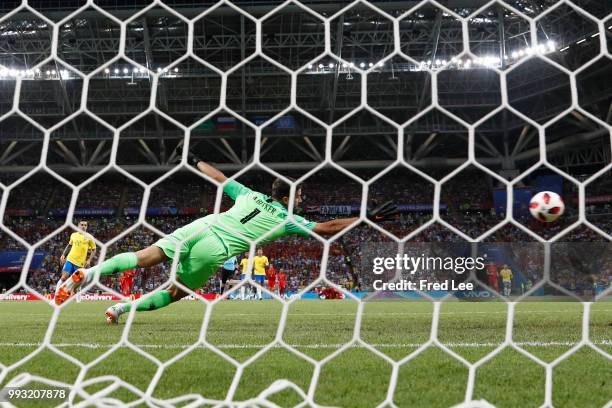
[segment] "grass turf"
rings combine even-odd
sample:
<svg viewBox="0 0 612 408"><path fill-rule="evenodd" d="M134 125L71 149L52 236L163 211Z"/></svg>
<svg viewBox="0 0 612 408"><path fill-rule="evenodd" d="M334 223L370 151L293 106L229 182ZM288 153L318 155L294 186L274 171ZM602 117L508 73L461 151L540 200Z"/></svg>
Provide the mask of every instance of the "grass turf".
<svg viewBox="0 0 612 408"><path fill-rule="evenodd" d="M288 379L308 393L315 368L310 362L283 348L274 347L252 359L238 378L235 365L246 362L276 338L283 306L273 301L224 301L210 310L208 326L202 330L208 306L199 302L180 302L162 310L136 314L127 338L155 359L165 363L197 341L201 334L235 362L229 362L207 348L198 348L166 367L153 391L155 397L166 399L186 394L199 394L212 400L223 400L234 383L233 400L252 399L278 379ZM127 347L122 347L94 362L120 340L125 330L125 319L117 326L107 326L102 315L109 302L85 302L69 305L60 313L50 339L52 344L85 364L96 362L87 370L86 378L114 374L145 392L158 369L157 363ZM9 366L39 350L30 360L6 372L0 386L16 375L27 372L73 384L81 368L40 345L46 335L53 309L42 302L1 302L0 307L0 363ZM315 402L324 405L355 407L374 407L386 399L393 367L390 363L366 348L357 346L347 349L323 365L316 383ZM443 407L464 401L468 380L468 368L441 348L432 346L399 367L392 400L399 406L421 407ZM427 302L408 301L402 302L381 301L364 303L359 337L396 362L414 352L431 337L433 305ZM286 316L283 340L317 362L324 359L353 337L358 306L354 301L300 301L291 305ZM567 302L526 302L516 305L513 324L513 340L545 363L555 361L582 338L583 304ZM439 340L467 361L474 363L491 353L504 340L507 322L507 305L502 303L449 302L441 304L437 331ZM499 407L537 407L545 402L545 368L508 346L476 370L473 399L485 399ZM553 369L553 403L555 407L601 407L612 399L612 362L588 346L562 359ZM591 304L590 339L607 353L612 353L612 301ZM286 390L270 398L280 406L293 406L302 400L296 392ZM126 401L138 399L130 390L118 389L112 396ZM30 402L22 406L49 406L49 402ZM88 387L90 392L103 388L106 384Z"/></svg>

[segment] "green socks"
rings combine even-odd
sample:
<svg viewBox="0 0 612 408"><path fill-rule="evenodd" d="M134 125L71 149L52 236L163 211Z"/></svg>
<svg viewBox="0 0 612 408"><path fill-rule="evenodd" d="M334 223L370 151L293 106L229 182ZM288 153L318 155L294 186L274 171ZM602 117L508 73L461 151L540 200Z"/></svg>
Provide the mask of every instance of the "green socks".
<svg viewBox="0 0 612 408"><path fill-rule="evenodd" d="M135 253L128 252L119 254L101 263L97 268L99 268L101 276L115 274L127 270L137 268L137 257ZM137 301L123 304L123 312L128 312L135 303L137 311L150 311L165 307L171 303L171 298L170 293L166 290L162 290Z"/></svg>
<svg viewBox="0 0 612 408"><path fill-rule="evenodd" d="M136 253L128 252L119 254L103 262L96 268L99 268L101 276L115 274L126 270L133 269L137 267L137 258Z"/></svg>
<svg viewBox="0 0 612 408"><path fill-rule="evenodd" d="M136 304L136 311L150 311L165 307L171 303L171 298L170 293L166 290L161 291L157 292L150 296L147 296L140 300L123 304L123 311L126 313L131 310L132 305Z"/></svg>
<svg viewBox="0 0 612 408"><path fill-rule="evenodd" d="M136 268L138 264L136 253L128 252L119 254L101 263L97 268L99 268L101 276L109 275ZM128 313L131 309L132 305L136 304L136 311L150 311L165 307L171 303L171 298L170 293L166 290L162 290L137 301L123 304L123 312Z"/></svg>

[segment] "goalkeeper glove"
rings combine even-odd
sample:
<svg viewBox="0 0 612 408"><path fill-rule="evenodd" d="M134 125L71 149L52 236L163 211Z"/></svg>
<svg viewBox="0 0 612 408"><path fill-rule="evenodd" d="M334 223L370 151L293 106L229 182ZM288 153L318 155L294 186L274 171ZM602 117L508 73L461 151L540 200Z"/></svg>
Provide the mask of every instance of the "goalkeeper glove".
<svg viewBox="0 0 612 408"><path fill-rule="evenodd" d="M200 158L191 152L188 152L187 161L189 164L195 167L197 167L198 162L202 161Z"/></svg>
<svg viewBox="0 0 612 408"><path fill-rule="evenodd" d="M390 200L378 206L373 209L368 211L368 218L374 221L379 222L383 221L390 218L394 215L398 213L398 209L396 205Z"/></svg>

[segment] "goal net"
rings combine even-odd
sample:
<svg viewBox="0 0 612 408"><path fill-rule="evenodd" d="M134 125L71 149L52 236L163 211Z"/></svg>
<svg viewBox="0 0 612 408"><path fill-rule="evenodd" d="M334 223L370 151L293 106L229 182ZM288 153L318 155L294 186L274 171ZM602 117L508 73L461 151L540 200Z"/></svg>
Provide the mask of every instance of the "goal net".
<svg viewBox="0 0 612 408"><path fill-rule="evenodd" d="M563 371L581 359L593 364L593 379L604 379L612 359L609 307L612 273L611 170L612 106L612 6L604 1L319 1L138 2L25 0L1 6L0 39L0 319L0 387L15 388L60 388L68 391L61 406L237 406L428 405L426 368L439 368L452 379L444 405L518 404L477 384L489 375L514 374L511 381L538 405L577 404L573 397L554 397L560 389L582 381ZM227 210L232 204L220 184L202 175L187 162L189 150L250 188L268 193L275 177L291 185L290 212L320 222L341 217L359 217L349 228L329 238L305 230L301 236L251 242L243 267L244 279L232 274L226 287L221 271L195 291L176 282L179 259L129 274L98 277L71 301L57 307L53 300L61 256L82 219L97 243L92 266L121 252L134 252L198 218ZM149 314L132 311L100 338L103 328L88 321L106 308L89 301L130 301L167 288L173 283L189 292L189 300ZM557 192L564 200L565 213L549 225L531 217L529 205L535 191ZM368 211L391 199L399 212L381 222ZM258 281L255 258L260 250L277 272ZM538 381L521 383L514 359ZM610 392L594 390L596 405L609 404ZM376 374L376 380L357 376L350 397L352 370ZM423 261L413 272L397 258ZM206 392L176 382L206 382ZM479 258L481 267L464 263ZM411 280L416 286L395 286Z"/></svg>

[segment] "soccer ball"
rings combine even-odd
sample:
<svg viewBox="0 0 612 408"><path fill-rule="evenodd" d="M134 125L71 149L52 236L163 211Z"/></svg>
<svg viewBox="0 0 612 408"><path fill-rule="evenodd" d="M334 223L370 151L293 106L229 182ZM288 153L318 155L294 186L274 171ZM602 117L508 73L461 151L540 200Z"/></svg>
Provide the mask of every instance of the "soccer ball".
<svg viewBox="0 0 612 408"><path fill-rule="evenodd" d="M542 222L550 223L558 219L564 212L565 206L563 200L560 195L554 192L547 191L543 191L534 195L530 201L530 211L533 217Z"/></svg>

